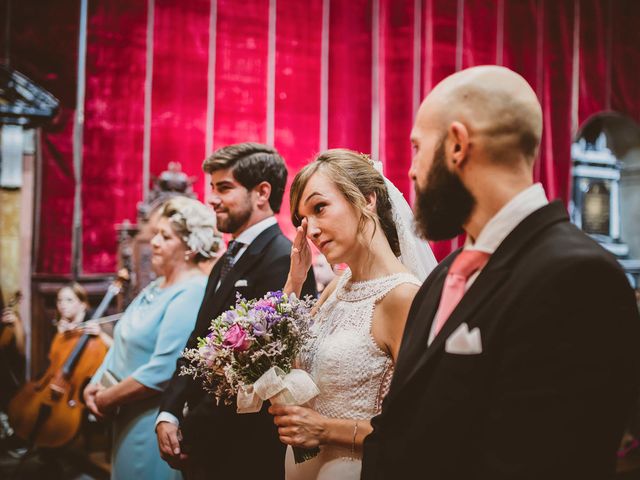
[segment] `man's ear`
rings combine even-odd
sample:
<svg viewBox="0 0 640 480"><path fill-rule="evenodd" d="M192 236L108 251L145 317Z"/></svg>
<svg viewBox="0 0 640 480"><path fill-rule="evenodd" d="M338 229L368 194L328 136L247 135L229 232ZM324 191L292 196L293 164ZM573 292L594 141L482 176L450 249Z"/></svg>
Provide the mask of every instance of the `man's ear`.
<svg viewBox="0 0 640 480"><path fill-rule="evenodd" d="M271 193L272 188L270 183L266 181L262 181L252 189L256 194L258 202L258 206L262 207L266 205L269 206L269 200Z"/></svg>
<svg viewBox="0 0 640 480"><path fill-rule="evenodd" d="M448 153L447 157L451 158L451 162L456 168L461 168L467 159L470 145L469 138L469 132L467 128L463 123L454 120L449 127L447 134L448 142L447 153Z"/></svg>

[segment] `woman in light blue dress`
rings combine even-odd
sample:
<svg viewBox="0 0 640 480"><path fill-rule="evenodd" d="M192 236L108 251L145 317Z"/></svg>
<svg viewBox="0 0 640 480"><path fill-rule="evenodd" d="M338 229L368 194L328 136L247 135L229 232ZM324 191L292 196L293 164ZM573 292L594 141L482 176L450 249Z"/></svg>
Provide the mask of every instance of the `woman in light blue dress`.
<svg viewBox="0 0 640 480"><path fill-rule="evenodd" d="M111 467L111 478L121 480L158 480L182 478L180 472L171 469L160 457L154 427L160 400L160 395L174 372L176 360L181 353L192 330L205 292L206 277L198 267L198 262L212 256L219 243L219 238L215 236L215 218L212 211L198 201L182 197L174 197L161 208L161 215L157 222L155 235L151 242L153 255L152 264L159 277L144 289L127 308L114 331L114 343L103 362L84 392L84 397L88 407L97 417L112 416L113 436Z"/></svg>

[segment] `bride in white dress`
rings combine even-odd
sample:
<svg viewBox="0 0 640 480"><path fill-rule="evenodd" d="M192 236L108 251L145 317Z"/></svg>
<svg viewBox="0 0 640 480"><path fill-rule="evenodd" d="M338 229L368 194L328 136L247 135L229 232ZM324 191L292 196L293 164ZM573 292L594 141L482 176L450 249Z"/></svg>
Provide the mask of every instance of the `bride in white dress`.
<svg viewBox="0 0 640 480"><path fill-rule="evenodd" d="M299 294L311 264L310 239L331 264L347 264L347 270L324 290L314 310L313 337L300 356L300 366L311 374L321 393L304 407L274 406L270 407L282 442L290 446L309 448L319 447L320 452L316 457L296 465L291 448L287 449L285 469L287 480L321 479L326 480L360 479L361 449L364 439L372 430L369 420L380 411L382 401L388 390L410 305L421 283L436 263L430 250L412 234L410 209L396 188L378 172L367 157L349 150L335 149L323 153L298 173L291 187L291 212L297 232L292 251L291 270L284 291Z"/></svg>

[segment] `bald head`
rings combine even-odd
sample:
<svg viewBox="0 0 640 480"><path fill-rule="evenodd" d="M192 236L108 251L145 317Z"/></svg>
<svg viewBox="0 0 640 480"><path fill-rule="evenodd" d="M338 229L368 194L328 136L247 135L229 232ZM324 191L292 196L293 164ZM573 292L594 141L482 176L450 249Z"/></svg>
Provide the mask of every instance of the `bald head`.
<svg viewBox="0 0 640 480"><path fill-rule="evenodd" d="M416 119L415 129L430 131L439 130L444 134L452 122L460 122L467 128L471 141L485 152L488 157L497 161L521 158L532 164L539 146L542 132L542 111L536 95L524 78L507 68L495 66L481 66L467 69L451 75L438 84L422 103Z"/></svg>

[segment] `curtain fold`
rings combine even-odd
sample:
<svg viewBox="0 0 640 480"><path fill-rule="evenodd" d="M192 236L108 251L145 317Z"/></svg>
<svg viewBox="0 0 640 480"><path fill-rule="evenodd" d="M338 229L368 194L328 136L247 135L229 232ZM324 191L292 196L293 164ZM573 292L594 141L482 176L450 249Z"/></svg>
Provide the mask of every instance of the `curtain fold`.
<svg viewBox="0 0 640 480"><path fill-rule="evenodd" d="M524 77L537 92L539 92L538 57L538 26L543 9L538 9L539 0L523 0L518 2L510 1L504 1L504 28L502 52L503 58L503 65L515 71ZM518 19L517 23L513 19Z"/></svg>
<svg viewBox="0 0 640 480"><path fill-rule="evenodd" d="M88 28L86 82L82 201L83 232L82 245L83 273L99 273L115 271L117 242L115 225L127 219L135 224L137 203L142 200L142 163L143 149L145 61L147 25L147 2L132 3L127 0L112 0L97 4L91 16Z"/></svg>
<svg viewBox="0 0 640 480"><path fill-rule="evenodd" d="M371 0L351 0L347 1L332 1L330 6L329 73L328 130L328 148L343 147L366 153L371 151L372 80L372 7Z"/></svg>
<svg viewBox="0 0 640 480"><path fill-rule="evenodd" d="M297 171L309 162L320 148L321 82L321 53L323 0L309 0L305 2L294 0L277 0L277 7L274 112L274 145L284 158L289 171L288 184L283 201L281 212L278 216L279 222L285 234L292 237L295 233L289 214L289 187Z"/></svg>
<svg viewBox="0 0 640 480"><path fill-rule="evenodd" d="M409 137L415 105L414 79L419 77L421 98L457 68L499 61L523 75L537 92L543 106L544 135L535 178L543 183L550 198L568 200L574 116L579 123L611 104L611 108L640 121L640 85L636 80L640 56L639 2L632 0L507 0L491 2L476 0L377 0L379 17L374 26L374 0L344 0L276 1L274 91L269 93L269 2L262 0L155 0L150 171L158 175L170 161L180 161L185 172L198 178L194 188L202 200L205 189L201 169L207 135L213 136L213 148L241 141L267 141L267 130L273 128L275 146L284 154L292 176L323 145L321 112L327 111L327 146L345 147L369 153L376 144L387 174L409 198L412 189L406 174L410 164ZM142 192L143 83L146 70L146 2L90 0L89 10L82 196L82 266L84 273L108 273L116 267L114 224L133 216ZM56 95L63 102L59 117L42 131L42 186L36 271L58 275L71 273L74 194L73 141L80 0L61 0L56 3L28 0L12 3L11 34L11 64ZM324 1L330 4L327 109L320 104L322 64L322 17ZM462 242L463 237L433 245L437 257L442 258ZM215 40L215 78L208 78L210 40ZM213 131L207 132L207 96L213 91ZM580 4L578 45L574 45L575 4ZM291 234L286 204L280 217L282 227ZM216 6L217 20L214 31L210 31L211 5ZM577 90L572 82L574 60L578 60ZM376 77L380 90L371 88ZM379 122L372 128L373 113Z"/></svg>
<svg viewBox="0 0 640 480"><path fill-rule="evenodd" d="M193 190L202 198L204 191L201 166L205 156L205 136L208 86L208 76L210 0L191 0L187 2L176 2L172 0L155 0L154 13L153 52L153 75L152 84L150 174L156 176L166 169L169 162L179 162L183 171L194 179Z"/></svg>
<svg viewBox="0 0 640 480"><path fill-rule="evenodd" d="M486 0L464 0L463 35L463 41L462 64L463 68L480 65L495 64L497 60L496 55L497 51L498 23L498 1L487 2Z"/></svg>
<svg viewBox="0 0 640 480"><path fill-rule="evenodd" d="M214 148L243 141L266 142L268 28L269 2L258 0L217 0L215 93L214 124Z"/></svg>
<svg viewBox="0 0 640 480"><path fill-rule="evenodd" d="M607 90L609 83L607 67L608 25L612 2L603 3L599 0L581 0L580 5L580 38L579 61L579 83L580 93L579 98L578 125L582 124L588 117L607 108Z"/></svg>
<svg viewBox="0 0 640 480"><path fill-rule="evenodd" d="M385 174L404 195L406 199L410 199L412 186L407 174L411 163L411 149L409 137L413 122L414 94L414 0L385 0L380 2L380 11L379 94L380 115L379 134L379 159L383 163Z"/></svg>
<svg viewBox="0 0 640 480"><path fill-rule="evenodd" d="M612 109L631 116L636 122L640 122L640 83L638 79L638 67L640 63L640 29L637 22L640 17L640 2L633 0L618 0L611 5L612 11L612 42L611 60L612 72Z"/></svg>
<svg viewBox="0 0 640 480"><path fill-rule="evenodd" d="M561 199L567 204L569 197L569 189L571 161L570 148L575 132L572 132L572 98L573 92L571 83L574 48L574 0L543 0L544 17L543 68L543 93L541 101L543 112L543 135L539 163L539 168L536 180L541 181L544 186L549 199Z"/></svg>

